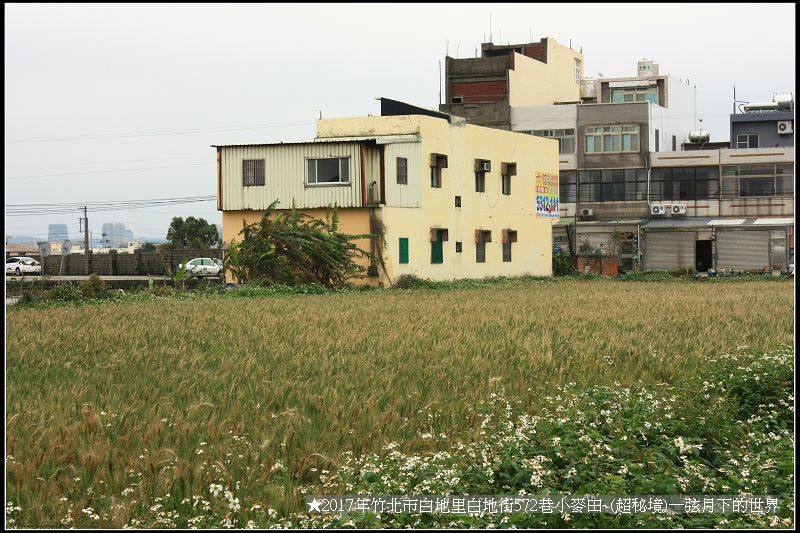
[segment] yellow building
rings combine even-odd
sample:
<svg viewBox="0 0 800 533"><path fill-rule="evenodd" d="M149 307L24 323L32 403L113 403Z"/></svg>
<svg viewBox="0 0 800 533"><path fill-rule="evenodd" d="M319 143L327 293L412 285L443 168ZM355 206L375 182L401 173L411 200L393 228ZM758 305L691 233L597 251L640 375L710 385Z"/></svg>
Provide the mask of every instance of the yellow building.
<svg viewBox="0 0 800 533"><path fill-rule="evenodd" d="M223 211L223 241L240 240L243 226L258 221L266 207L277 198L280 208L295 206L314 217L325 217L328 207L338 205L341 231L351 234L375 234L378 227L384 226L385 247L374 237L358 243L362 249L380 252L384 261L371 265L366 283L388 285L405 273L436 280L524 275L551 275L552 225L557 219L558 145L556 141L468 124L462 119L384 99L382 114L392 113L390 104L404 113L386 116L319 120L314 142L218 146L218 209ZM537 214L537 185L555 195L549 213L542 202Z"/></svg>

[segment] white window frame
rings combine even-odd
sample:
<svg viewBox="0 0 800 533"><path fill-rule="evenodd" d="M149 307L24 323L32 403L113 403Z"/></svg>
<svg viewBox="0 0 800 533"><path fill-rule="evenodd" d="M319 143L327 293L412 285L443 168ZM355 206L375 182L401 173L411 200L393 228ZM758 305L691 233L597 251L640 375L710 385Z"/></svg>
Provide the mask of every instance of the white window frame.
<svg viewBox="0 0 800 533"><path fill-rule="evenodd" d="M559 142L559 155L570 155L576 153L577 148L575 128L564 128L562 129L534 130L530 132L534 136L552 139L557 139ZM566 139L572 141L572 151L567 151L563 149L564 141ZM573 133L566 133L571 131Z"/></svg>
<svg viewBox="0 0 800 533"><path fill-rule="evenodd" d="M576 85L580 85L581 75L581 60L577 58L574 58L575 80Z"/></svg>
<svg viewBox="0 0 800 533"><path fill-rule="evenodd" d="M350 163L351 156L345 156L341 157L337 156L335 157L306 157L304 165L305 167L305 182L306 186L311 187L342 186L351 186L351 180L350 175L352 167ZM340 181L337 182L325 182L309 181L309 161L331 160L336 158L339 162L339 169ZM345 174L342 170L342 160L346 160L348 170L347 181L341 181L341 177ZM318 173L318 164L315 162L315 180Z"/></svg>
<svg viewBox="0 0 800 533"><path fill-rule="evenodd" d="M640 153L640 132L639 125L635 124L624 124L622 125L606 125L586 126L584 133L584 140L585 138L584 151L585 155L599 155L613 153ZM625 134L631 136L630 149L624 150L624 138ZM593 150L588 152L588 137L593 136ZM610 150L605 150L606 138L610 143ZM615 148L614 138L618 139L618 149ZM600 139L599 146L599 151L596 139ZM634 135L636 138L636 143L632 141Z"/></svg>

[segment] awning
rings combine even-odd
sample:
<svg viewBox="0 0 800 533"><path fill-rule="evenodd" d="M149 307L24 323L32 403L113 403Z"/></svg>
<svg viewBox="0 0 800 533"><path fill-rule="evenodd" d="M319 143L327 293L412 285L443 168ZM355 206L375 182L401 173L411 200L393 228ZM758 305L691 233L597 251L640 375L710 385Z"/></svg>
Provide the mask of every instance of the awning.
<svg viewBox="0 0 800 533"><path fill-rule="evenodd" d="M579 220L577 223L578 226L621 226L640 225L645 223L648 219L624 219L620 220L593 220L583 221ZM560 218L557 223L553 224L555 226L565 226L575 224L575 218L571 216Z"/></svg>
<svg viewBox="0 0 800 533"><path fill-rule="evenodd" d="M662 229L686 229L720 227L729 227L745 229L751 227L782 227L794 225L794 218L788 217L733 218L708 218L698 217L696 218L676 218L654 219L646 223L643 227L644 230Z"/></svg>

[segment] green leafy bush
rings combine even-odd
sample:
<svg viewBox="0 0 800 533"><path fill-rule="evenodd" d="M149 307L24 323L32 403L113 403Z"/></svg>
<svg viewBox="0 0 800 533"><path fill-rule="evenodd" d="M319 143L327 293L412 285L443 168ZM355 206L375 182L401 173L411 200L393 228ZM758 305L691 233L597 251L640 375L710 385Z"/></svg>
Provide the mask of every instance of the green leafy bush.
<svg viewBox="0 0 800 533"><path fill-rule="evenodd" d="M84 298L89 299L102 299L110 296L107 285L96 273L92 273L88 279L80 283L80 290Z"/></svg>
<svg viewBox="0 0 800 533"><path fill-rule="evenodd" d="M571 263L569 254L565 252L558 253L554 253L552 257L552 268L554 276L561 276L574 275L578 273L574 265Z"/></svg>

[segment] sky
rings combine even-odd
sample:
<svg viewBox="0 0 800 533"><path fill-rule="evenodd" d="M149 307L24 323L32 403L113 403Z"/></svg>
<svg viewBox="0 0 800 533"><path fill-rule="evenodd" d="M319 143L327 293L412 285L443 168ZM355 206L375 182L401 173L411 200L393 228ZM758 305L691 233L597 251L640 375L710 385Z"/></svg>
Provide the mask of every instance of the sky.
<svg viewBox="0 0 800 533"><path fill-rule="evenodd" d="M795 4L486 4L82 4L5 4L5 205L101 202L216 195L215 144L313 140L316 119L379 114L378 95L436 109L440 96L440 63L448 52L451 57L474 57L483 42L520 43L550 37L584 52L586 76L635 76L638 59L649 58L659 64L660 71L696 85L699 117L714 141L728 140L734 84L738 101L771 101L774 92L795 92ZM214 201L105 212L88 210L89 228L96 239L104 222L123 222L137 237L163 238L173 216L195 216L222 223ZM66 223L73 239L79 238L77 209L73 212L5 217L6 236L24 234L46 239L49 224Z"/></svg>

